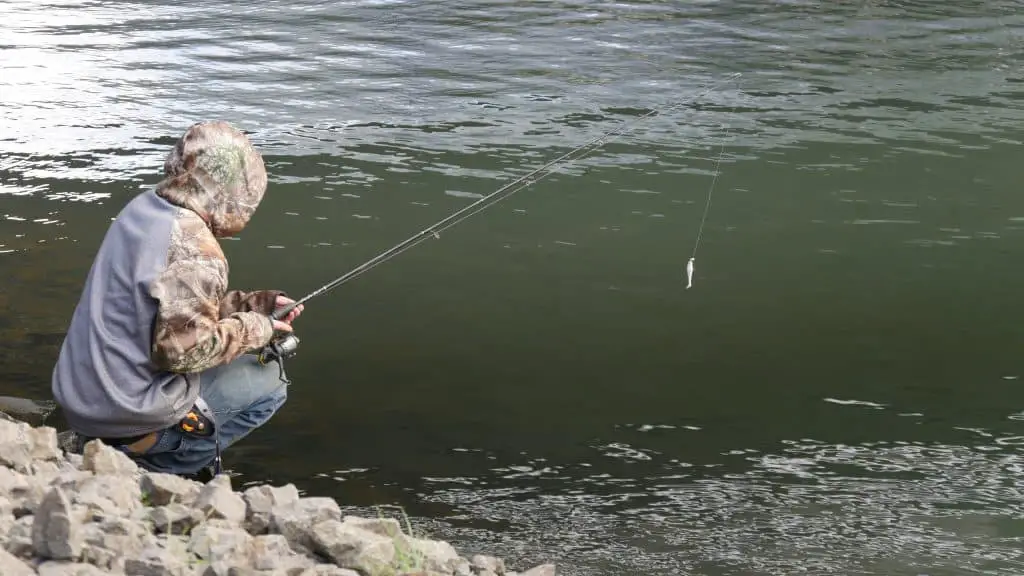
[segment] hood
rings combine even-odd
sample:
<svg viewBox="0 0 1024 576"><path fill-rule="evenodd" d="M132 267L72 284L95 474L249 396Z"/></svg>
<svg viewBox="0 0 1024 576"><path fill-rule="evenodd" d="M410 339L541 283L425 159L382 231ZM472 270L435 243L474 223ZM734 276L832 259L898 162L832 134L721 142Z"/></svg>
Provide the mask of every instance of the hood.
<svg viewBox="0 0 1024 576"><path fill-rule="evenodd" d="M257 208L266 190L267 176L262 156L253 147L246 135L226 122L199 122L192 125L178 141L168 155L164 164L165 178L156 186L156 193L173 204L192 210L202 218L215 236L224 237L236 234L244 228Z"/></svg>

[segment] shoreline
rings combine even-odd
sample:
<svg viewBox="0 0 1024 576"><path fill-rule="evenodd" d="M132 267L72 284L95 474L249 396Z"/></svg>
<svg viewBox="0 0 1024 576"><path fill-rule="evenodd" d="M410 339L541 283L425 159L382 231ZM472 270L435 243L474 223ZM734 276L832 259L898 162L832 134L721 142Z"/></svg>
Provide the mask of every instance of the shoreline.
<svg viewBox="0 0 1024 576"><path fill-rule="evenodd" d="M93 439L80 455L61 450L55 427L35 426L0 413L0 574L7 576L90 576L108 574L131 576L556 576L554 564L543 564L516 572L500 558L482 555L462 556L449 543L413 534L395 518L343 515L336 499L325 497L301 497L295 485L256 484L241 491L233 490L230 477L222 474L205 484L170 474L147 472L119 451Z"/></svg>

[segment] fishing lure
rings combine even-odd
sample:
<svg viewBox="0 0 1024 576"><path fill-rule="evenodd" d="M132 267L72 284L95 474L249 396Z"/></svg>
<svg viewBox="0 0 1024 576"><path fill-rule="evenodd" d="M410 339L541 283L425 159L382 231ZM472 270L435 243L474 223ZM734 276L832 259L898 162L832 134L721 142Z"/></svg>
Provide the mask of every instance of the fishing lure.
<svg viewBox="0 0 1024 576"><path fill-rule="evenodd" d="M690 289L692 286L692 281L694 270L694 264L695 258L690 258L688 262L686 267L687 279L687 288L685 289Z"/></svg>

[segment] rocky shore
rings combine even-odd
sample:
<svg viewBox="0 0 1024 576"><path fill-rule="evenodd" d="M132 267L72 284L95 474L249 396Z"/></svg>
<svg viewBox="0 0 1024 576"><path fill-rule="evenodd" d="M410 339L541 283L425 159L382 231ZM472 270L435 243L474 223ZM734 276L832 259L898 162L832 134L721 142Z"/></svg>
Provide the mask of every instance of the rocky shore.
<svg viewBox="0 0 1024 576"><path fill-rule="evenodd" d="M395 519L343 516L336 500L320 497L301 497L295 485L248 487L243 493L232 490L230 477L222 474L204 485L178 476L141 471L127 456L95 440L86 445L83 454L67 454L59 447L56 429L5 419L0 413L0 573L4 576L91 576L105 574L149 576L516 576L501 559L480 555L464 558L449 543L412 536ZM546 564L521 572L517 576L554 576L555 565Z"/></svg>

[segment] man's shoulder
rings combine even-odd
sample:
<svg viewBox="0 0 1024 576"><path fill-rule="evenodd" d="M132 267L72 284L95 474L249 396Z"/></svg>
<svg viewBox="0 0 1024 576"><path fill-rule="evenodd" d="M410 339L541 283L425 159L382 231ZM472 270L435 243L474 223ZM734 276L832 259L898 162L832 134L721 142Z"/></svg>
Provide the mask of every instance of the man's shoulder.
<svg viewBox="0 0 1024 576"><path fill-rule="evenodd" d="M172 260L183 258L202 258L223 260L224 256L221 246L203 219L193 211L183 208L176 208L170 243L170 256Z"/></svg>

